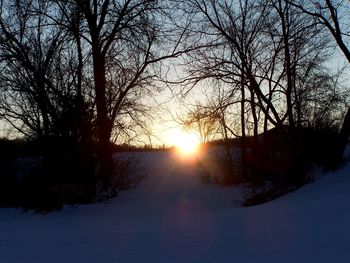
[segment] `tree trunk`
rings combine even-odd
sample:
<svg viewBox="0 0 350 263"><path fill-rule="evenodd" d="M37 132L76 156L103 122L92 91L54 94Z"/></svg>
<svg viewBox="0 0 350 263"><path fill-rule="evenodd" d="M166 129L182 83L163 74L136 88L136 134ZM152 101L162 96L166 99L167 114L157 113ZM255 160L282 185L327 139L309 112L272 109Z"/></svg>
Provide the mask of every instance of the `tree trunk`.
<svg viewBox="0 0 350 263"><path fill-rule="evenodd" d="M113 167L112 158L112 153L111 149L110 140L111 132L106 103L106 86L105 63L105 58L96 48L93 52L94 76L96 97L97 119L98 147L98 153L100 164L100 168L98 176L103 182L103 190L107 190L109 188L109 184L111 180Z"/></svg>
<svg viewBox="0 0 350 263"><path fill-rule="evenodd" d="M285 6L285 11L283 11L282 4L280 0L279 3L279 9L278 11L280 15L282 29L284 48L284 55L287 79L286 99L287 107L287 113L289 125L290 127L294 127L293 108L292 100L293 82L293 78L291 58L290 52L289 41L289 37L290 37L288 21L289 17L289 6ZM286 5L288 5L287 2Z"/></svg>
<svg viewBox="0 0 350 263"><path fill-rule="evenodd" d="M340 133L339 137L339 149L338 147L339 152L338 153L340 158L342 158L343 155L350 135L350 107L349 107L346 114Z"/></svg>
<svg viewBox="0 0 350 263"><path fill-rule="evenodd" d="M245 123L245 93L244 76L242 71L241 80L241 92L242 96L241 101L241 136L242 134L241 141L241 158L242 172L242 176L245 177L246 173L246 137L245 128L246 130Z"/></svg>
<svg viewBox="0 0 350 263"><path fill-rule="evenodd" d="M258 143L258 130L259 122L256 110L255 99L254 91L251 88L250 93L251 91L251 105L253 121L253 152L256 148Z"/></svg>

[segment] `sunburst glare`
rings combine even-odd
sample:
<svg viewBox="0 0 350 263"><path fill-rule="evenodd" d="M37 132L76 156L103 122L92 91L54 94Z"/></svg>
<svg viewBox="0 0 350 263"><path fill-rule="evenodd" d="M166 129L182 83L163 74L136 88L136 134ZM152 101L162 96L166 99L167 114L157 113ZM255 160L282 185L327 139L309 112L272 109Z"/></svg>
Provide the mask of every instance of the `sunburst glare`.
<svg viewBox="0 0 350 263"><path fill-rule="evenodd" d="M200 142L198 135L193 132L181 131L176 134L175 138L173 138L176 149L183 155L194 155L198 151Z"/></svg>

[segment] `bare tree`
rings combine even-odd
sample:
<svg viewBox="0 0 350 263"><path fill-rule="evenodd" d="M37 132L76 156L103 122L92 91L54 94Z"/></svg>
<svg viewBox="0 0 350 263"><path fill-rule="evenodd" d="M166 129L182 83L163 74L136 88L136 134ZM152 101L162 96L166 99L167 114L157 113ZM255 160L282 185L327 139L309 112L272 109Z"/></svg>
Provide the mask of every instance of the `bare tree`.
<svg viewBox="0 0 350 263"><path fill-rule="evenodd" d="M82 141L93 139L98 143L98 154L101 166L99 174L107 184L112 172L112 165L110 139L114 131L122 130L137 131L133 125L146 127L143 122L147 114L145 99L161 89L154 82L162 73L161 64L165 59L174 58L184 53L190 44L185 42L186 26L174 28L174 16L169 16L172 9L168 6L171 2L131 0L126 1L110 0L101 1L77 0L18 1L14 2L1 0L0 39L2 76L1 83L1 116L9 121L19 130L29 136L34 133L36 137L69 134L73 133ZM11 73L18 70L17 76Z"/></svg>
<svg viewBox="0 0 350 263"><path fill-rule="evenodd" d="M213 140L217 134L219 130L218 120L217 116L213 110L213 109L198 103L191 107L185 118L181 118L180 123L182 125L186 128L194 131L198 134L200 139L200 143L204 144L209 142Z"/></svg>
<svg viewBox="0 0 350 263"><path fill-rule="evenodd" d="M282 126L285 116L279 112L275 102L276 92L266 93L264 85L265 76L262 70L267 66L265 62L267 57L273 56L280 51L267 48L269 43L265 33L269 3L252 1L186 1L198 17L198 23L194 29L201 37L202 41L206 43L206 48L195 51L189 61L189 83L196 83L202 81L215 79L226 87L226 97L227 105L223 105L223 99L220 103L220 109L230 109L232 105L236 106L240 105L240 121L241 129L240 133L242 148L242 163L245 164L246 148L245 140L248 126L252 122L254 140L256 145L259 131L260 112L262 112L268 121L274 126ZM227 125L227 114L221 114L226 117L223 123L224 131L233 131Z"/></svg>
<svg viewBox="0 0 350 263"><path fill-rule="evenodd" d="M183 38L181 34L176 40L175 32L170 27L168 12L168 2L155 1L151 0L146 1L136 0L121 1L117 0L92 1L88 0L72 1L68 2L81 14L80 21L80 30L79 34L84 43L84 47L90 51L92 59L92 65L91 70L94 82L93 92L96 108L96 115L97 139L99 147L98 153L101 164L100 175L108 183L112 170L110 139L114 130L123 127L123 119L128 119L137 123L144 110L141 100L145 95L154 93L158 90L153 84L158 72L157 65L166 58L176 57L184 52L179 49ZM55 1L61 10L65 10L66 1Z"/></svg>
<svg viewBox="0 0 350 263"><path fill-rule="evenodd" d="M2 95L1 106L1 115L15 127L21 133L38 138L43 138L51 136L55 133L55 123L57 123L64 107L61 103L69 97L71 92L71 86L62 87L63 81L59 75L63 70L59 56L63 53L63 46L64 32L58 27L51 26L45 18L34 12L39 10L43 12L47 11L48 5L46 1L35 1L10 3L10 1L1 1L1 10L0 25L1 35L0 39L1 65L2 69L1 80Z"/></svg>
<svg viewBox="0 0 350 263"><path fill-rule="evenodd" d="M281 126L287 118L289 125L294 126L294 119L296 114L299 122L301 112L299 108L298 89L308 79L306 74L325 72L324 64L330 56L330 47L328 39L314 20L299 12L297 8L285 1L278 1L272 0L259 2L253 1L237 1L236 5L225 1L190 1L190 5L197 11L199 24L194 29L201 37L202 41L207 44L206 48L198 51L189 58L190 70L189 82L196 84L199 80L212 79L217 79L230 86L231 94L239 93L241 98L241 111L243 116L249 111L252 120L254 133L258 134L260 112L265 115L265 131L269 122L274 126ZM245 118L240 121L244 127Z"/></svg>
<svg viewBox="0 0 350 263"><path fill-rule="evenodd" d="M298 8L303 12L308 15L314 18L319 23L325 27L331 35L339 48L344 55L347 61L350 62L349 36L348 31L349 26L349 22L347 18L349 15L349 9L350 5L349 1L339 0L327 0L323 1L310 2L304 1L287 1L292 5ZM350 108L348 108L340 133L340 141L339 152L341 156L344 151L350 134Z"/></svg>

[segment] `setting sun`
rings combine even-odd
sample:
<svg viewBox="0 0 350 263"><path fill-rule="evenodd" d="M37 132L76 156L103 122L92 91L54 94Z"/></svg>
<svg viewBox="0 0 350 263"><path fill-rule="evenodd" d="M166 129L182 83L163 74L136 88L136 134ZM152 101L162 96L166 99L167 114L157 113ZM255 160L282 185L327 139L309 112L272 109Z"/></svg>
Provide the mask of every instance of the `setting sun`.
<svg viewBox="0 0 350 263"><path fill-rule="evenodd" d="M198 149L200 144L198 136L194 133L182 131L183 132L179 132L174 135L173 140L174 145L178 150L180 152L185 155L191 155L195 153Z"/></svg>

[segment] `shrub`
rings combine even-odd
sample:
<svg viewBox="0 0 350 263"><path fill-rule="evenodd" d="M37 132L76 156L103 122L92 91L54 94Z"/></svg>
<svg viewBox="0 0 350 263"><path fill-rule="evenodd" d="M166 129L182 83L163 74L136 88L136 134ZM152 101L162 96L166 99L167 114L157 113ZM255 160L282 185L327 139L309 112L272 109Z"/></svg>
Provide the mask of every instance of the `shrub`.
<svg viewBox="0 0 350 263"><path fill-rule="evenodd" d="M337 132L329 129L299 128L301 129L274 131L265 136L264 141L254 152L254 156L248 161L247 166L250 171L251 178L245 193L245 198L242 204L243 206L256 205L279 197L284 194L294 190L313 180L311 173L312 169L316 166L327 170L336 168L342 162L336 154L337 150L338 140Z"/></svg>
<svg viewBox="0 0 350 263"><path fill-rule="evenodd" d="M11 154L1 153L0 164L3 169L0 178L0 206L22 207L26 209L32 209L40 211L49 211L59 209L66 203L85 203L93 201L95 196L95 183L94 171L96 163L94 160L93 150L85 145L74 144L69 140L63 140L61 137L60 140L50 140L45 146L37 142L9 141L2 143Z"/></svg>
<svg viewBox="0 0 350 263"><path fill-rule="evenodd" d="M228 186L237 184L242 183L244 179L242 175L240 151L237 147L233 148L215 147L208 150L204 156L199 160L198 165L200 177L203 182L216 184L222 186Z"/></svg>
<svg viewBox="0 0 350 263"><path fill-rule="evenodd" d="M127 156L118 156L114 158L114 171L112 183L115 189L120 190L124 190L132 188L136 186L145 176L143 167L141 165L141 160L134 155L130 154Z"/></svg>

